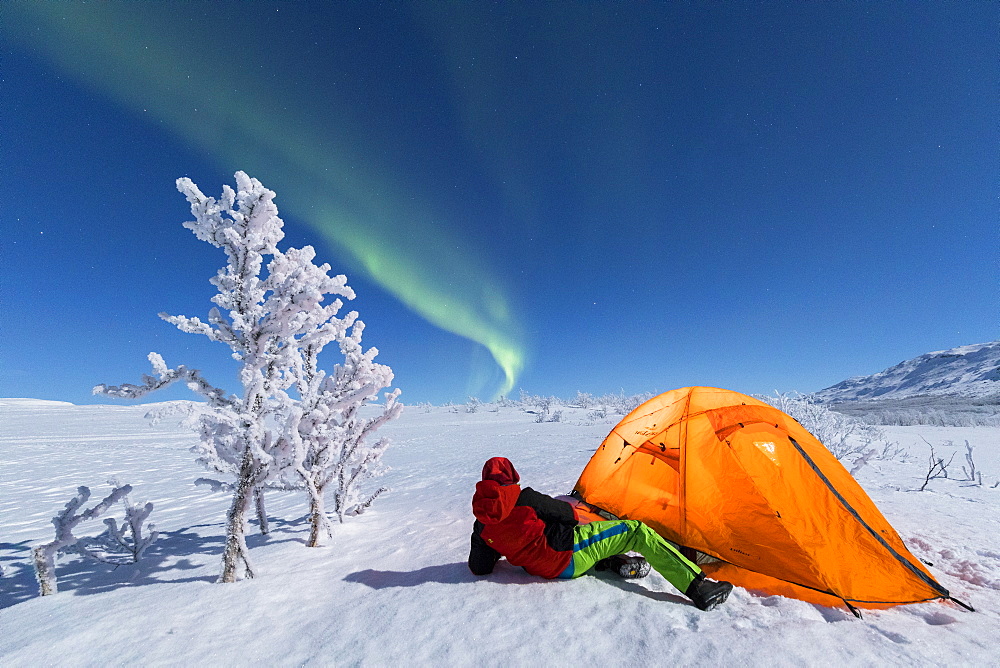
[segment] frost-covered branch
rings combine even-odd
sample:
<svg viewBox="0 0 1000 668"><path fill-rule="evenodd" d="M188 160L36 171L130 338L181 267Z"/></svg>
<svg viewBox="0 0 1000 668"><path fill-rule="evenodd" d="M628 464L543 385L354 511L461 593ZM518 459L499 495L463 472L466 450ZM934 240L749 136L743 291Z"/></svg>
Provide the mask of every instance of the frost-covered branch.
<svg viewBox="0 0 1000 668"><path fill-rule="evenodd" d="M91 508L78 512L89 499L91 494L89 487L80 486L76 494L52 520L55 530L55 541L33 548L33 561L42 596L57 593L57 581L55 571L55 558L57 553L66 550L76 544L78 540L73 534L74 528L82 522L98 517L120 499L127 495L132 489L129 484L114 489L110 495Z"/></svg>
<svg viewBox="0 0 1000 668"><path fill-rule="evenodd" d="M152 352L148 355L155 377L144 373L142 377L143 385L125 384L118 386L98 385L93 388L93 393L123 399L138 399L180 381L184 381L191 390L207 398L211 406L230 408L238 404L238 398L226 395L225 391L210 384L201 375L199 370L189 369L183 365L173 369L168 368L161 355Z"/></svg>
<svg viewBox="0 0 1000 668"><path fill-rule="evenodd" d="M965 440L966 451L965 456L968 467L964 466L962 468L963 473L966 475L966 479L980 486L983 484L981 471L979 471L974 459L974 447L970 444L968 440Z"/></svg>
<svg viewBox="0 0 1000 668"><path fill-rule="evenodd" d="M153 544L159 535L153 524L144 525L154 506L150 501L144 504L133 504L127 493L120 497L126 513L119 527L115 518L106 518L104 522L107 528L103 533L93 538L82 538L70 549L96 561L117 565L137 563L146 549ZM123 488L115 479L108 482L117 490ZM143 536L145 530L148 534Z"/></svg>

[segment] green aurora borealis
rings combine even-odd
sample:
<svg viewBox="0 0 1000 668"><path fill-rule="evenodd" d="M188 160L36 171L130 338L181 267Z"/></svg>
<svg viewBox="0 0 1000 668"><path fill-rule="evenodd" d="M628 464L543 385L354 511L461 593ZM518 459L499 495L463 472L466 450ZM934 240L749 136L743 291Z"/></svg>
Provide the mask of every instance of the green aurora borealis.
<svg viewBox="0 0 1000 668"><path fill-rule="evenodd" d="M502 282L492 275L486 260L471 250L451 224L440 224L442 215L393 177L392 166L359 148L360 142L350 136L352 120L334 105L319 108L315 99L302 99L309 82L295 82L296 72L282 72L279 78L248 79L246 71L267 71L269 64L231 37L239 31L231 27L226 40L213 24L182 24L172 18L169 3L37 3L8 4L7 21L12 36L39 50L63 72L165 128L223 169L243 169L277 192L279 209L305 222L344 253L352 271L360 270L431 324L485 346L503 373L500 388L482 388L483 371L473 370L469 389L499 395L511 392L525 363L525 345ZM202 184L208 194L218 191L222 184ZM241 52L239 59L231 57L233 48Z"/></svg>
<svg viewBox="0 0 1000 668"><path fill-rule="evenodd" d="M172 184L184 175L213 195L241 169L275 191L290 245L310 245L355 287L367 344L377 347L409 402L452 402L516 392L549 396L650 392L701 384L748 393L810 392L927 352L996 339L996 264L989 240L996 236L997 3L516 2L429 0L167 0L74 2L7 0L0 3L0 181L7 201L1 222L13 231L2 266L18 282L0 296L11 326L0 354L7 395L89 402L92 384L125 377L151 349L225 379L228 361L163 327L155 312L199 313L218 260L180 228L188 213Z"/></svg>

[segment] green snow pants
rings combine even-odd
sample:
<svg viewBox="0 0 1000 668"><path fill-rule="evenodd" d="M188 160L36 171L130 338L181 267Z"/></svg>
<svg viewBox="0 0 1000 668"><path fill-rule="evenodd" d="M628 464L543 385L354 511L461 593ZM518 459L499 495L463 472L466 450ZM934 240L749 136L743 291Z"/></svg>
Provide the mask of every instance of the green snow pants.
<svg viewBox="0 0 1000 668"><path fill-rule="evenodd" d="M652 568L683 593L702 571L699 567L684 557L671 545L645 524L635 520L614 520L578 525L574 530L573 556L568 568L557 577L564 578L574 578L586 574L599 560L631 551L637 552L646 558Z"/></svg>

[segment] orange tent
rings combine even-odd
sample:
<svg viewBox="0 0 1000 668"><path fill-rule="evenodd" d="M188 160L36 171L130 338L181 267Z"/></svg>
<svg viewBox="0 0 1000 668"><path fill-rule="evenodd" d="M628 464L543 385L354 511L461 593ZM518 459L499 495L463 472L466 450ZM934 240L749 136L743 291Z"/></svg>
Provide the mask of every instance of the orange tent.
<svg viewBox="0 0 1000 668"><path fill-rule="evenodd" d="M694 386L667 392L640 405L614 428L593 456L573 489L576 497L620 518L642 520L668 540L715 558L702 566L709 575L747 588L833 606L844 602L857 615L856 607L881 608L951 596L912 554L860 486L827 448L791 417L768 404L733 391Z"/></svg>

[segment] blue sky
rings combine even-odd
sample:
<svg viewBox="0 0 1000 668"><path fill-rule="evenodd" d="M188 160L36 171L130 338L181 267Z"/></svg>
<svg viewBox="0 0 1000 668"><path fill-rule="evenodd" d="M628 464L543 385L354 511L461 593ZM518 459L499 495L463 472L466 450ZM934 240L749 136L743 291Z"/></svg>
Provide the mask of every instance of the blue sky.
<svg viewBox="0 0 1000 668"><path fill-rule="evenodd" d="M4 188L0 395L93 402L92 385L138 380L151 350L236 390L236 366L225 347L180 332L157 317L159 311L202 317L214 291L208 280L224 262L224 255L180 226L191 216L173 181L187 175L213 196L242 169L276 191L289 246L311 245L359 294L353 303L408 403L489 398L506 385L538 394L664 391L685 385L714 385L746 392L813 391L931 350L997 339L998 62L995 39L1000 7L995 3L225 3L7 3L0 4L0 184ZM160 398L185 397L180 387Z"/></svg>

